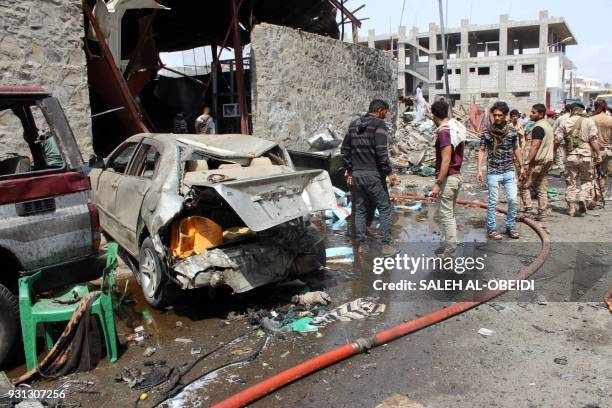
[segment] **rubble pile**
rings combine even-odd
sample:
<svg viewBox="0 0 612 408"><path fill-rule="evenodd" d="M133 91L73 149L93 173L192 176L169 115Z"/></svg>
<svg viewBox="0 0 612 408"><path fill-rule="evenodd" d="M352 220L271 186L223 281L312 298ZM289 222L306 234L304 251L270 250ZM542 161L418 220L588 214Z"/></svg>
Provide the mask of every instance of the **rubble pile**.
<svg viewBox="0 0 612 408"><path fill-rule="evenodd" d="M430 175L426 168L433 166L435 159L435 152L433 148L434 142L434 132L436 127L429 113L413 112L405 112L398 123L397 130L390 145L390 156L393 167L402 171L406 171L417 174ZM453 109L453 118L463 124L466 128L468 138L472 140L479 140L479 136L482 126L478 120L476 125L468 112L461 105Z"/></svg>
<svg viewBox="0 0 612 408"><path fill-rule="evenodd" d="M431 118L421 113L413 112L405 112L402 117L398 126L389 150L391 162L393 167L399 169L409 169L423 165L433 164L435 160L435 153L433 149L435 125Z"/></svg>

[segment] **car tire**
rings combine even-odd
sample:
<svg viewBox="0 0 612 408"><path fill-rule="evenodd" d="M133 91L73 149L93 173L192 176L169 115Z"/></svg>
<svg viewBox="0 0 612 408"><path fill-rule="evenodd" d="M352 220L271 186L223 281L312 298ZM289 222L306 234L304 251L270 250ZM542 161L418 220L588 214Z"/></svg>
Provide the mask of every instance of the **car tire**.
<svg viewBox="0 0 612 408"><path fill-rule="evenodd" d="M178 293L178 288L170 281L166 275L165 266L159 258L150 238L146 237L140 248L138 270L139 280L145 300L153 307L158 309L168 305L175 299Z"/></svg>
<svg viewBox="0 0 612 408"><path fill-rule="evenodd" d="M4 286L0 284L0 368L4 368L6 364L11 358L12 353L16 346L19 338L19 306L18 301L14 294Z"/></svg>

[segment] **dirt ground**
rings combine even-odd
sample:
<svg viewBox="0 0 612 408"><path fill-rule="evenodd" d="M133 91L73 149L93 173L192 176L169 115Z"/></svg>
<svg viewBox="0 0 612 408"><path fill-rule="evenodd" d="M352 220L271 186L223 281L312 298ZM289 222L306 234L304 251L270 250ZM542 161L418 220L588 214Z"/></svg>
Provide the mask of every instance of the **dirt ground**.
<svg viewBox="0 0 612 408"><path fill-rule="evenodd" d="M507 294L450 319L327 368L286 387L252 405L256 407L444 407L553 407L602 408L612 406L611 340L612 317L602 301L604 291L611 285L612 245L612 207L595 209L583 217L567 217L562 195L550 203L551 215L544 225L552 240L551 253L543 268L534 275L536 291L523 295ZM143 325L150 336L142 344L125 347L117 364L110 365L103 359L93 371L51 381L39 381L32 386L47 389L58 387L70 380L93 381L92 385L67 384L68 397L60 403L65 406L133 407L141 392L114 380L126 367L143 369L144 360L166 360L168 367L158 369L165 372L196 359L191 348L201 346L203 354L225 343L226 347L202 360L180 381L187 386L169 401L159 386L139 406L195 407L208 406L310 357L445 306L455 298L453 293L420 294L373 290L372 258L377 255L374 243L371 251L349 263L330 263L324 273L301 278L310 290L326 290L333 299L332 307L363 296L388 306L383 314L360 321L334 322L314 333L285 333L269 334L252 327L244 316L250 308L281 311L289 310L291 296L303 292L305 286L273 285L240 296L202 291L187 293L171 310L153 311L143 300L139 288L125 267L121 268L120 291L129 280L126 298L134 301L120 309L118 328L121 340L142 322L141 311L151 310L155 325ZM534 260L541 248L538 238L525 224L520 227L522 238L514 242L486 243L483 210L462 207L457 211L460 235L474 254L487 254L489 262L500 276L509 277ZM402 252L432 252L439 240L434 204L427 204L419 211L395 211L393 236ZM483 200L487 195L473 178L473 165L466 169L462 198ZM401 192L421 192L433 179L402 175ZM319 226L326 230L328 247L347 246L345 230L334 231L321 220ZM254 359L209 373L218 366L248 357L260 351ZM404 271L392 270L385 276L388 280L408 278ZM550 177L551 188L563 189L557 174ZM143 357L144 348L152 346L158 349L152 357ZM477 333L482 327L494 331L488 337ZM175 338L188 338L190 343L175 342ZM20 367L8 374L15 377L24 367ZM499 217L498 229L502 227L503 217Z"/></svg>

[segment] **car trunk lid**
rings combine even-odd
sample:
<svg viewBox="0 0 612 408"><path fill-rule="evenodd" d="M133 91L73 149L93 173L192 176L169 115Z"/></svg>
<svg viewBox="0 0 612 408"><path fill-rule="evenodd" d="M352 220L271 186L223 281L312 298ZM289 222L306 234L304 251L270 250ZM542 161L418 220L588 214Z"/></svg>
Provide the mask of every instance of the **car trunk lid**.
<svg viewBox="0 0 612 408"><path fill-rule="evenodd" d="M337 205L328 173L323 170L308 170L304 171L290 172L255 177L239 178L215 183L211 181L209 177L190 177L185 179L185 184L195 187L206 187L214 189L232 208L248 227L255 231L262 231L313 212L336 208Z"/></svg>

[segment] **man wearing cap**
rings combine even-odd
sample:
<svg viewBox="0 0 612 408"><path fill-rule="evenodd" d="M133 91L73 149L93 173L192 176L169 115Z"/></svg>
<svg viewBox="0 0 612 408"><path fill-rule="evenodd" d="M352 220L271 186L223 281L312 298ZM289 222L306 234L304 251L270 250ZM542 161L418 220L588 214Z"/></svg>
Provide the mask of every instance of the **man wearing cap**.
<svg viewBox="0 0 612 408"><path fill-rule="evenodd" d="M586 213L586 205L593 195L593 160L591 156L595 155L595 165L599 164L602 160L599 149L597 128L594 122L584 113L585 107L581 102L574 102L571 106L571 115L565 122L556 129L554 137L554 150L564 141L566 156L565 162L566 200L569 210L568 215L576 216L577 206L581 213ZM577 184L579 178L581 183L578 188Z"/></svg>
<svg viewBox="0 0 612 408"><path fill-rule="evenodd" d="M537 191L538 201L538 209L536 217L537 221L544 221L546 216L547 202L547 176L549 171L552 166L554 155L554 140L553 130L549 121L545 118L546 108L544 104L534 104L531 110L530 119L535 122L531 132L531 145L526 157L525 163L523 167L526 177L520 181L520 194L524 207L524 212L531 213L532 209L531 188L533 188Z"/></svg>

